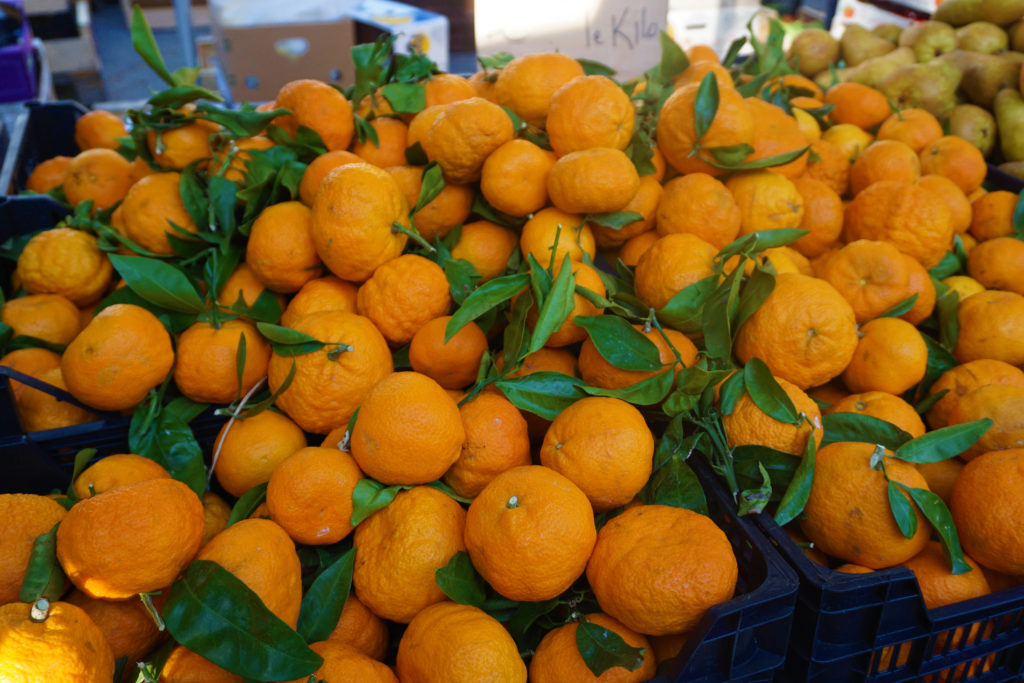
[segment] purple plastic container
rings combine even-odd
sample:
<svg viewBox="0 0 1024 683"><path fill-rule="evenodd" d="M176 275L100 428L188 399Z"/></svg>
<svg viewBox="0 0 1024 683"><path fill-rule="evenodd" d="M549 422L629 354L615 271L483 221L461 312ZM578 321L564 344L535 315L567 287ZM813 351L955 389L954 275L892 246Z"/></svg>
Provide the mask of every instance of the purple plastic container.
<svg viewBox="0 0 1024 683"><path fill-rule="evenodd" d="M20 35L16 43L0 47L0 102L7 102L34 99L37 93L37 70L32 45L32 38L27 15L20 0L0 0L0 18L4 19L14 14L20 18Z"/></svg>

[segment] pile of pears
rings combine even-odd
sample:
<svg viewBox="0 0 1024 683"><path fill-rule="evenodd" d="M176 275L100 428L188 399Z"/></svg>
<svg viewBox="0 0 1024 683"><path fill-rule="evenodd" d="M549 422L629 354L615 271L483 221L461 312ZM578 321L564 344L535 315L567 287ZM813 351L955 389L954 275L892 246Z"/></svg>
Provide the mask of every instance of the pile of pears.
<svg viewBox="0 0 1024 683"><path fill-rule="evenodd" d="M796 36L787 53L792 66L826 88L837 80L858 82L882 91L897 108L917 107L931 112L948 126L949 133L969 140L988 158L1004 160L1007 171L1024 179L1024 69L1024 0L944 0L930 20L903 28L889 23L869 29L855 24L848 26L839 41L822 29L807 29Z"/></svg>

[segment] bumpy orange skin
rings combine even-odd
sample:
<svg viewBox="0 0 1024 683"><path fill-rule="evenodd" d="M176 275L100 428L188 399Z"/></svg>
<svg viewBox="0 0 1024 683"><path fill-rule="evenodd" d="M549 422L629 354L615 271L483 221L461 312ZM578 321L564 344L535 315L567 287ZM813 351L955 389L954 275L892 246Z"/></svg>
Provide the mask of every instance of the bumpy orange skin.
<svg viewBox="0 0 1024 683"><path fill-rule="evenodd" d="M705 173L692 173L674 178L665 184L663 197L658 207L656 216L657 232L663 236L674 233L691 233L720 249L735 239L741 227L741 212L732 194L720 181Z"/></svg>
<svg viewBox="0 0 1024 683"><path fill-rule="evenodd" d="M950 426L987 418L994 422L989 428L961 457L968 461L983 453L1003 449L1024 447L1024 387L992 384L972 390L960 397L949 414Z"/></svg>
<svg viewBox="0 0 1024 683"><path fill-rule="evenodd" d="M240 676L233 674L195 653L179 645L175 645L167 659L161 672L161 683L241 683L244 679Z"/></svg>
<svg viewBox="0 0 1024 683"><path fill-rule="evenodd" d="M920 177L920 161L915 151L905 143L894 140L878 140L867 147L852 164L850 175L850 191L855 195L875 182L883 180L915 183Z"/></svg>
<svg viewBox="0 0 1024 683"><path fill-rule="evenodd" d="M451 297L449 283L442 268L434 262L416 254L404 254L380 266L359 289L357 297L357 307L360 314L368 317L392 345L399 346L410 342L417 331L431 320L446 315L451 305Z"/></svg>
<svg viewBox="0 0 1024 683"><path fill-rule="evenodd" d="M836 401L826 412L830 414L843 412L861 414L887 421L915 437L922 436L926 431L925 426L920 416L912 406L900 397L889 393L878 391L870 391L848 395Z"/></svg>
<svg viewBox="0 0 1024 683"><path fill-rule="evenodd" d="M430 126L422 145L428 158L439 163L447 181L458 183L467 183L479 180L484 162L490 154L515 136L512 121L501 107L481 98L475 97L448 104Z"/></svg>
<svg viewBox="0 0 1024 683"><path fill-rule="evenodd" d="M920 158L922 173L943 175L954 181L965 193L969 194L979 187L984 179L987 171L984 157L976 146L958 136L948 135L932 141L923 147L920 152Z"/></svg>
<svg viewBox="0 0 1024 683"><path fill-rule="evenodd" d="M953 353L961 363L981 359L1000 360L1016 366L1024 365L1024 296L1011 292L987 290L973 295L960 302L957 315L960 326L960 333Z"/></svg>
<svg viewBox="0 0 1024 683"><path fill-rule="evenodd" d="M272 521L264 519L250 519L237 522L213 538L199 553L196 559L215 562L234 575L257 594L269 610L292 628L296 627L302 596L301 568L294 544L282 528Z"/></svg>
<svg viewBox="0 0 1024 683"><path fill-rule="evenodd" d="M949 425L949 417L960 397L982 386L993 384L999 384L1024 387L1024 373L1020 369L1002 361L989 359L980 359L963 363L946 371L938 378L929 391L929 396L945 391L946 393L933 404L926 415L929 424L932 429L938 429Z"/></svg>
<svg viewBox="0 0 1024 683"><path fill-rule="evenodd" d="M806 419L795 425L776 420L760 410L748 393L744 393L736 403L731 413L723 416L722 421L728 443L732 446L757 444L796 455L802 455L809 439L813 436L816 445L820 443L823 437L823 430L821 424L821 412L817 405L807 394L785 379L775 378L793 403L798 415L804 415Z"/></svg>
<svg viewBox="0 0 1024 683"><path fill-rule="evenodd" d="M577 77L584 76L583 68L578 62L567 55L558 53L535 53L521 56L508 63L498 74L494 87L495 102L508 107L527 123L539 128L544 127L552 104L553 95L563 86Z"/></svg>
<svg viewBox="0 0 1024 683"><path fill-rule="evenodd" d="M405 197L395 181L386 171L370 165L352 163L335 168L325 176L313 201L311 217L311 230L317 252L330 271L341 279L359 282L368 279L376 268L401 253L408 238L406 234L393 228L395 222L409 229L408 206Z"/></svg>
<svg viewBox="0 0 1024 683"><path fill-rule="evenodd" d="M386 622L372 612L362 603L354 592L350 592L336 626L328 636L329 640L352 646L367 656L377 660L383 660L387 652L388 640L388 631Z"/></svg>
<svg viewBox="0 0 1024 683"><path fill-rule="evenodd" d="M892 114L883 122L878 131L878 140L895 140L906 144L917 154L929 143L943 136L942 127L936 117L926 110L917 108L908 108Z"/></svg>
<svg viewBox="0 0 1024 683"><path fill-rule="evenodd" d="M946 205L933 199L931 192L915 184L889 180L882 180L870 185L858 194L846 210L844 233L849 241L861 239L889 241L901 251L915 258L926 268L931 268L940 261L952 239L953 234L952 217Z"/></svg>
<svg viewBox="0 0 1024 683"><path fill-rule="evenodd" d="M37 294L9 299L0 309L0 321L12 328L14 336L26 335L38 338L55 344L66 345L77 335L80 329L78 310L72 302L64 296L53 294Z"/></svg>
<svg viewBox="0 0 1024 683"><path fill-rule="evenodd" d="M386 484L423 484L440 478L459 456L465 436L457 405L433 379L416 372L402 372L390 375L374 385L363 401L352 434L351 452L361 469L370 476Z"/></svg>
<svg viewBox="0 0 1024 683"><path fill-rule="evenodd" d="M311 212L303 203L295 201L277 203L264 209L251 226L245 259L261 282L272 292L297 292L305 283L321 274L320 260L311 232Z"/></svg>
<svg viewBox="0 0 1024 683"><path fill-rule="evenodd" d="M949 562L940 543L933 541L927 544L921 553L903 564L915 574L920 586L925 605L929 610L989 594L991 590L984 574L976 562L969 556L965 554L964 559L972 570L960 575L952 574Z"/></svg>
<svg viewBox="0 0 1024 683"><path fill-rule="evenodd" d="M602 528L587 568L587 578L603 611L637 632L649 635L665 635L681 633L692 629L710 607L730 599L734 593L738 572L735 555L724 533L707 517L685 509L659 505L639 505L612 519Z"/></svg>
<svg viewBox="0 0 1024 683"><path fill-rule="evenodd" d="M56 228L35 234L25 246L18 258L17 275L23 289L31 294L62 294L78 306L85 306L95 303L100 299L110 282L113 271L110 261L98 247L96 237L84 232L68 228Z"/></svg>
<svg viewBox="0 0 1024 683"><path fill-rule="evenodd" d="M388 666L367 656L355 648L335 641L329 640L311 643L309 648L324 658L324 664L314 672L318 680L330 681L332 683L398 683L398 680ZM310 677L306 676L295 680L291 683L307 683Z"/></svg>
<svg viewBox="0 0 1024 683"><path fill-rule="evenodd" d="M178 239L185 237L171 223L187 232L196 233L198 229L187 210L181 197L179 186L181 175L175 172L149 174L131 186L119 209L122 217L123 231L126 236L144 249L160 255L173 255L174 250L167 235L171 234Z"/></svg>
<svg viewBox="0 0 1024 683"><path fill-rule="evenodd" d="M364 476L350 455L335 448L306 447L292 454L276 467L268 483L266 500L271 519L281 525L294 541L309 545L324 545L338 542L347 536L354 528L351 522L353 508L352 495L356 485Z"/></svg>
<svg viewBox="0 0 1024 683"><path fill-rule="evenodd" d="M475 683L483 679L498 683L527 683L527 670L516 645L506 629L496 620L477 608L450 602L443 602L424 609L413 620L399 643L396 670L401 681L413 683Z"/></svg>
<svg viewBox="0 0 1024 683"><path fill-rule="evenodd" d="M205 403L227 404L246 394L259 381L266 375L272 348L251 323L237 319L222 322L219 328L205 322L194 323L181 334L178 340L177 360L174 370L174 380L182 394L194 401ZM240 340L245 337L245 360L240 384L236 365Z"/></svg>
<svg viewBox="0 0 1024 683"><path fill-rule="evenodd" d="M931 528L919 510L914 506L914 513L917 519L917 531L909 540L901 533L892 514L887 494L887 484L882 472L871 468L870 461L875 447L871 444L839 442L823 447L816 455L814 481L800 528L820 550L832 556L873 569L880 569L902 563L919 553L927 543ZM910 488L927 489L927 483L913 465L889 458L885 464L890 479ZM849 519L857 519L857 524L851 524Z"/></svg>
<svg viewBox="0 0 1024 683"><path fill-rule="evenodd" d="M803 177L817 180L825 184L840 196L845 194L849 185L849 174L851 163L838 146L825 140L816 140L811 145L811 152L816 156L816 160L809 160L804 173Z"/></svg>
<svg viewBox="0 0 1024 683"><path fill-rule="evenodd" d="M540 450L540 463L564 475L584 492L597 513L627 504L643 488L651 474L654 450L654 438L641 413L633 405L616 398L592 396L577 401L561 412L549 427Z"/></svg>
<svg viewBox="0 0 1024 683"><path fill-rule="evenodd" d="M593 75L575 78L564 85L552 95L546 125L552 148L557 156L562 156L571 152L594 147L607 147L624 150L631 139L635 122L635 112L631 101L619 85L606 76Z"/></svg>
<svg viewBox="0 0 1024 683"><path fill-rule="evenodd" d="M656 132L658 147L669 164L681 173L702 172L717 177L723 176L727 172L713 167L698 154L690 158L690 153L696 143L708 148L753 143L755 130L753 116L745 100L731 87L719 83L719 107L711 125L702 137L697 138L694 110L699 83L693 83L675 91L665 102L660 114Z"/></svg>
<svg viewBox="0 0 1024 683"><path fill-rule="evenodd" d="M776 286L764 303L738 330L734 351L744 363L753 357L760 357L776 376L787 380L802 389L818 386L839 375L852 358L857 342L856 322L852 308L832 286L821 280L795 273L782 273L776 279Z"/></svg>
<svg viewBox="0 0 1024 683"><path fill-rule="evenodd" d="M377 616L407 624L425 607L447 599L435 581L435 570L445 566L456 552L466 549L463 540L466 512L456 501L436 489L421 486L399 493L387 507L375 513L357 527L354 538L356 554L353 582L361 601Z"/></svg>
<svg viewBox="0 0 1024 683"><path fill-rule="evenodd" d="M173 365L174 357L170 336L161 322L146 309L130 304L115 304L100 311L66 349L62 358L61 369L69 391L87 405L103 410L121 410L133 407L166 378Z"/></svg>
<svg viewBox="0 0 1024 683"><path fill-rule="evenodd" d="M480 189L485 198L494 208L513 216L525 216L542 208L548 201L547 180L548 174L556 159L554 153L544 149L527 140L517 138L507 142L490 154L484 162L481 170Z"/></svg>
<svg viewBox="0 0 1024 683"><path fill-rule="evenodd" d="M82 499L96 495L117 487L157 478L172 478L165 468L153 460L134 454L112 454L102 458L82 471L72 484L75 495Z"/></svg>
<svg viewBox="0 0 1024 683"><path fill-rule="evenodd" d="M648 638L626 627L617 620L602 613L586 614L586 622L605 628L617 634L630 646L644 651L641 665L632 672L622 666L609 668L599 677L594 676L579 653L576 634L579 624L571 622L548 632L537 647L530 663L530 680L536 683L561 683L565 681L581 681L607 683L639 683L655 676L657 658Z"/></svg>
<svg viewBox="0 0 1024 683"><path fill-rule="evenodd" d="M133 665L147 655L161 640L163 635L141 600L114 601L91 598L74 589L67 597L65 601L81 608L103 633L115 660L126 657L129 665ZM165 590L152 598L155 608L161 609L170 591Z"/></svg>
<svg viewBox="0 0 1024 683"><path fill-rule="evenodd" d="M763 170L736 174L727 181L726 186L735 198L741 214L740 235L772 229L798 227L802 221L804 210L802 197L793 182L785 176L770 170Z"/></svg>
<svg viewBox="0 0 1024 683"><path fill-rule="evenodd" d="M476 323L470 322L461 329L446 342L445 331L451 316L443 316L432 320L419 329L413 337L409 349L409 359L413 369L430 377L439 383L444 389L460 389L473 383L476 379L482 357L488 346L487 339L484 333Z"/></svg>
<svg viewBox="0 0 1024 683"><path fill-rule="evenodd" d="M119 487L77 503L63 520L57 534L57 557L72 583L89 596L104 599L126 599L137 593L155 591L171 584L199 550L204 526L204 513L201 501L185 484L173 479L157 478Z"/></svg>
<svg viewBox="0 0 1024 683"><path fill-rule="evenodd" d="M278 398L276 405L283 410L305 430L313 433L324 434L347 423L352 414L375 384L393 371L391 354L384 337L368 318L340 311L326 311L307 315L296 322L294 328L329 344L325 348L312 353L289 357L272 354L268 370L268 385L273 392L282 385L294 362L296 366L296 374L291 384Z"/></svg>
<svg viewBox="0 0 1024 683"><path fill-rule="evenodd" d="M1024 542L1018 522L1024 512L1024 502L1018 494L1024 482L1024 449L1016 448L986 453L969 462L954 483L950 507L964 550L985 567L1010 575L1024 574Z"/></svg>
<svg viewBox="0 0 1024 683"><path fill-rule="evenodd" d="M639 187L639 178L635 166L623 152L615 148L596 147L565 154L553 165L547 176L547 190L553 204L563 211L582 214L621 211L635 195Z"/></svg>
<svg viewBox="0 0 1024 683"><path fill-rule="evenodd" d="M944 176L934 175L925 175L917 181L918 186L929 191L947 206L950 212L954 233L963 236L970 227L972 215L971 204L961 189L953 182Z"/></svg>
<svg viewBox="0 0 1024 683"><path fill-rule="evenodd" d="M299 188L299 199L308 206L312 205L321 183L328 173L339 166L354 163L364 163L362 158L346 150L333 150L320 155L311 161L304 172Z"/></svg>
<svg viewBox="0 0 1024 683"><path fill-rule="evenodd" d="M329 150L342 150L348 147L353 137L354 123L351 104L341 92L326 83L308 79L304 79L286 83L278 93L276 100L277 106L291 110L292 114L274 120L293 136L300 124L317 132Z"/></svg>
<svg viewBox="0 0 1024 683"><path fill-rule="evenodd" d="M592 506L584 493L566 477L546 467L527 466L509 469L492 480L472 503L467 516L465 538L467 549L474 566L497 591L509 599L535 601L547 600L566 590L584 571L596 538Z"/></svg>
<svg viewBox="0 0 1024 683"><path fill-rule="evenodd" d="M717 251L715 247L695 235L687 233L676 233L662 237L652 244L640 259L636 268L635 287L637 296L642 302L656 310L663 308L674 296L687 287L713 274L712 267Z"/></svg>
<svg viewBox="0 0 1024 683"><path fill-rule="evenodd" d="M6 681L13 683L30 683L43 680L58 683L107 683L113 678L115 663L112 652L102 632L81 608L66 602L51 602L47 618L39 623L29 618L33 605L17 602L0 606L0 668Z"/></svg>
<svg viewBox="0 0 1024 683"><path fill-rule="evenodd" d="M67 511L60 505L48 497L29 494L0 494L0 513L6 521L3 530L0 534L0 605L17 601L21 585L24 579L35 538L46 533L65 517Z"/></svg>
<svg viewBox="0 0 1024 683"><path fill-rule="evenodd" d="M513 467L531 465L530 442L527 421L519 410L504 396L495 392L484 392L459 407L460 414L466 434L459 457L444 475L443 480L462 497L474 498L497 475Z"/></svg>

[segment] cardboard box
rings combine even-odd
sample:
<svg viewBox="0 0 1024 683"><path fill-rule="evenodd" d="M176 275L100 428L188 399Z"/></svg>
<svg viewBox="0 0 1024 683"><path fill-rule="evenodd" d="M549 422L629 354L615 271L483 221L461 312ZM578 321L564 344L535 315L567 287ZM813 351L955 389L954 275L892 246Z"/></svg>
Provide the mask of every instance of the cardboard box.
<svg viewBox="0 0 1024 683"><path fill-rule="evenodd" d="M474 7L477 55L486 55L504 51L519 56L530 53L557 51L575 58L583 58L604 63L616 70L618 79L629 79L640 75L660 60L659 32L667 29L668 0L582 0L575 2L553 2L549 0L477 0Z"/></svg>
<svg viewBox="0 0 1024 683"><path fill-rule="evenodd" d="M361 26L357 26L357 34L360 43L370 39L374 33L390 33L395 35L394 50L399 53L409 54L415 51L427 55L443 71L447 71L449 66L449 21L444 15L389 0L363 0L348 10L347 14L359 24L377 30L366 33Z"/></svg>
<svg viewBox="0 0 1024 683"><path fill-rule="evenodd" d="M232 100L257 102L273 100L283 84L296 79L311 78L346 86L354 82L354 69L350 51L355 42L355 26L352 19L346 18L332 22L238 27L220 25L213 13L211 25L216 43L219 66L223 70Z"/></svg>
<svg viewBox="0 0 1024 683"><path fill-rule="evenodd" d="M743 1L734 3L692 2L675 0L670 3L668 22L674 39L685 49L698 44L710 45L720 57L725 55L734 40L749 34L748 25L760 12L766 16L773 16L758 2ZM752 49L748 41L739 54L752 54Z"/></svg>
<svg viewBox="0 0 1024 683"><path fill-rule="evenodd" d="M830 33L837 39L841 37L847 25L852 24L858 24L869 29L882 24L893 24L903 27L915 23L913 19L858 0L839 0L837 4L830 28Z"/></svg>

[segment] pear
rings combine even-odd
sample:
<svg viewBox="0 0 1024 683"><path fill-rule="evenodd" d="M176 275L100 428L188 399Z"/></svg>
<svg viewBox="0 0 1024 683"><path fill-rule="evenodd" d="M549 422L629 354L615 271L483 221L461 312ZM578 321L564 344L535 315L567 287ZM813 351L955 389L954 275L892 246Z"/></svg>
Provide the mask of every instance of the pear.
<svg viewBox="0 0 1024 683"><path fill-rule="evenodd" d="M995 145L997 128L995 118L986 110L973 104L961 104L951 109L947 117L948 133L962 138L973 144L987 157Z"/></svg>
<svg viewBox="0 0 1024 683"><path fill-rule="evenodd" d="M1009 60L1019 64L1024 63L1024 52L1013 51L1009 51L1001 52L998 56L1006 60Z"/></svg>
<svg viewBox="0 0 1024 683"><path fill-rule="evenodd" d="M901 26L894 24L881 24L871 29L872 33L887 40L892 43L896 44L903 29Z"/></svg>
<svg viewBox="0 0 1024 683"><path fill-rule="evenodd" d="M996 167L1000 170L1008 174L1021 180L1024 180L1024 161L1015 161L1011 162L1005 162Z"/></svg>
<svg viewBox="0 0 1024 683"><path fill-rule="evenodd" d="M789 48L788 55L790 63L795 65L802 74L809 77L825 70L838 59L840 50L839 42L829 32L822 29L807 29L798 34Z"/></svg>
<svg viewBox="0 0 1024 683"><path fill-rule="evenodd" d="M1004 88L1018 88L1021 63L1001 56L967 52L960 56L958 63L963 75L961 87L973 103L990 109L997 93Z"/></svg>
<svg viewBox="0 0 1024 683"><path fill-rule="evenodd" d="M1006 161L1024 161L1024 98L1019 91L1011 89L1004 89L997 94L994 100L994 108L997 122L1000 132L1000 143L1003 156Z"/></svg>
<svg viewBox="0 0 1024 683"><path fill-rule="evenodd" d="M841 81L850 81L860 83L877 89L887 76L899 68L916 62L912 49L907 47L898 48L887 54L867 60L854 67L837 69L837 75Z"/></svg>
<svg viewBox="0 0 1024 683"><path fill-rule="evenodd" d="M841 53L847 67L855 66L871 58L884 55L896 48L894 44L876 35L862 26L855 24L851 24L846 28L840 41Z"/></svg>
<svg viewBox="0 0 1024 683"><path fill-rule="evenodd" d="M1024 52L1024 20L1017 22L1008 28L1007 31L1009 39L1010 48L1015 51Z"/></svg>
<svg viewBox="0 0 1024 683"><path fill-rule="evenodd" d="M1005 51L1009 45L1009 38L1006 32L995 24L982 21L976 21L961 27L955 31L958 49L989 54Z"/></svg>
<svg viewBox="0 0 1024 683"><path fill-rule="evenodd" d="M962 26L975 21L986 21L1001 26L1005 26L1021 18L1024 14L1024 0L944 0L932 15L933 19L951 24L953 26Z"/></svg>
<svg viewBox="0 0 1024 683"><path fill-rule="evenodd" d="M953 27L948 24L937 21L925 21L908 27L901 33L898 46L908 46L914 49L916 59L920 62L926 62L941 55L957 49L957 38Z"/></svg>
<svg viewBox="0 0 1024 683"><path fill-rule="evenodd" d="M955 105L955 92L960 82L961 74L952 64L934 59L932 62L914 64L901 67L886 77L879 88L898 108L917 107L928 111L937 117L941 117Z"/></svg>

